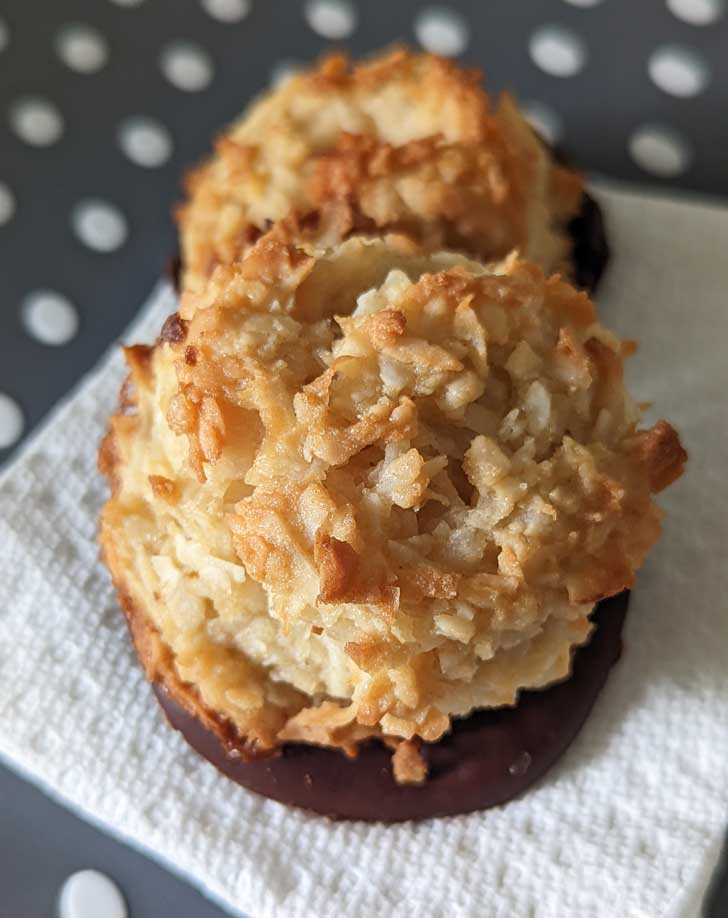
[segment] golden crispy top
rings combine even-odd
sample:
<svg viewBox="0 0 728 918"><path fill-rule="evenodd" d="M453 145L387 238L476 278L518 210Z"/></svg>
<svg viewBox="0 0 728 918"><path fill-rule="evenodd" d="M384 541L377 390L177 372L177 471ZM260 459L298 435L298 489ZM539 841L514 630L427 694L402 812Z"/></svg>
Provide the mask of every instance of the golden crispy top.
<svg viewBox="0 0 728 918"><path fill-rule="evenodd" d="M258 99L217 142L214 156L187 178L188 201L178 211L185 287L200 290L216 265L236 261L272 222L290 215L324 211L333 243L354 232L405 232L432 250L451 248L484 259L503 257L515 247L549 271L569 267L570 242L564 229L579 207L583 185L576 174L555 164L507 94L492 108L476 71L466 71L440 57L397 50L354 66L338 53Z"/></svg>
<svg viewBox="0 0 728 918"><path fill-rule="evenodd" d="M485 268L453 253L423 254L404 238L352 239L332 249L298 248L278 228L257 242L243 262L217 268L202 294L187 293L153 353L129 352L136 392L134 410L113 420L116 492L104 516L104 542L113 568L171 649L178 675L194 687L203 701L262 746L293 739L350 747L364 736L437 739L455 717L476 707L511 704L522 687L543 685L568 674L572 648L588 637L592 604L629 586L660 530L660 514L650 495L679 476L686 456L669 424L639 430L639 410L622 385L623 343L600 325L587 295L514 256ZM413 758L409 746L397 759L405 773Z"/></svg>

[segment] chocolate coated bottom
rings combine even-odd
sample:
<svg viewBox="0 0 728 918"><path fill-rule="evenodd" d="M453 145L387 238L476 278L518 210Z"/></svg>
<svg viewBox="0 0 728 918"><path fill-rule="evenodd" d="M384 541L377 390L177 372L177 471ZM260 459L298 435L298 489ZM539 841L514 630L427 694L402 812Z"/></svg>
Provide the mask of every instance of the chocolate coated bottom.
<svg viewBox="0 0 728 918"><path fill-rule="evenodd" d="M523 692L516 707L482 711L455 722L451 733L436 743L423 743L421 749L429 767L425 784L418 786L396 784L391 772L391 751L378 741L367 742L352 760L339 751L301 744L286 745L277 756L249 761L229 756L216 736L178 706L160 686L155 686L156 695L172 726L179 730L193 748L234 781L266 797L335 818L391 822L459 814L480 810L511 800L540 778L558 759L578 733L621 652L621 632L630 595L626 592L599 604L594 615L597 626L589 643L575 652L572 677L545 690Z"/></svg>
<svg viewBox="0 0 728 918"><path fill-rule="evenodd" d="M572 257L574 265L574 281L578 287L593 293L596 289L608 262L610 254L602 212L598 203L588 193L584 193L579 214L570 221L568 231L573 241Z"/></svg>

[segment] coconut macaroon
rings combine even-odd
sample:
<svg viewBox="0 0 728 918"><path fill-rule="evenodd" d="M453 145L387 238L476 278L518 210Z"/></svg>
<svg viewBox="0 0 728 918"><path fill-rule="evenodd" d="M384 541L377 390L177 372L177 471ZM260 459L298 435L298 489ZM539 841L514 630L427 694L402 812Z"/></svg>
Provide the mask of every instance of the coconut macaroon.
<svg viewBox="0 0 728 918"><path fill-rule="evenodd" d="M272 222L297 211L301 217L313 211L324 211L330 242L341 240L354 231L405 232L432 250L448 248L485 260L506 256L514 248L549 271L559 269L572 274L572 242L566 227L581 209L583 187L579 175L557 164L506 93L493 106L480 85L480 75L435 56L397 50L352 67L343 55L332 55L313 68L261 97L217 142L214 157L187 177L188 200L178 211L184 286L199 292L216 265L235 262Z"/></svg>
<svg viewBox="0 0 728 918"><path fill-rule="evenodd" d="M202 294L187 293L154 347L127 348L130 377L101 452L101 466L112 482L112 497L103 511L101 540L147 674L233 748L246 754L294 741L338 747L352 754L361 740L375 736L393 745L397 780L418 781L425 777L417 743L442 738L452 721L478 708L515 704L521 689L544 686L568 676L574 648L589 639L593 604L628 588L660 530L660 512L651 497L681 474L686 455L668 423L640 430L639 409L622 384L624 344L598 323L591 300L566 282L514 257L486 268L453 253L422 254L401 238L351 239L330 250L304 250L274 231L261 239L242 262L217 268Z"/></svg>

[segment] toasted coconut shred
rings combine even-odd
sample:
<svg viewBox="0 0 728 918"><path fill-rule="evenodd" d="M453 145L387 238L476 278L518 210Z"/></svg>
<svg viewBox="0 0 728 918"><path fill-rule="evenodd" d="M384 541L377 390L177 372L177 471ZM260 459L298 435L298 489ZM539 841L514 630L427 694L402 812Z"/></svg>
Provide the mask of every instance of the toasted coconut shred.
<svg viewBox="0 0 728 918"><path fill-rule="evenodd" d="M352 755L361 739L380 736L395 748L394 773L398 780L417 782L425 777L418 742L438 740L456 718L476 708L513 705L521 689L543 686L569 675L572 650L589 638L593 604L628 587L660 531L660 512L650 496L680 475L685 458L676 433L665 421L650 430L639 430L639 409L622 386L623 343L601 326L586 294L514 256L486 268L454 253L418 253L407 240L353 238L332 248L296 247L278 227L255 244L242 262L217 268L202 293L187 292L154 349L127 349L131 380L102 450L102 466L112 479L113 495L102 515L102 542L148 673L220 734L233 732L253 750L297 741L337 747Z"/></svg>
<svg viewBox="0 0 728 918"><path fill-rule="evenodd" d="M322 220L333 243L357 232L403 232L431 250L454 249L482 259L502 258L515 248L548 270L570 271L571 241L565 228L579 210L583 188L579 175L557 164L506 93L493 108L476 71L465 71L437 56L397 50L353 67L342 54L330 55L312 70L295 77L254 103L238 122L218 139L214 157L187 177L188 200L178 211L185 287L199 292L216 265L236 262L273 222L293 213Z"/></svg>

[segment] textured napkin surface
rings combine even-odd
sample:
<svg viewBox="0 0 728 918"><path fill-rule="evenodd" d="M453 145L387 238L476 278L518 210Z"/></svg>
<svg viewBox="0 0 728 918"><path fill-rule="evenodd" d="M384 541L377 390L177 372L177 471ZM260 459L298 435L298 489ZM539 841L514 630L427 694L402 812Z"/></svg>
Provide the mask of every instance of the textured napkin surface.
<svg viewBox="0 0 728 918"><path fill-rule="evenodd" d="M642 344L628 371L637 398L654 403L679 428L691 457L686 476L661 500L668 512L663 539L642 572L628 618L626 649L581 736L550 775L522 799L483 814L389 827L330 822L260 799L223 779L166 726L135 661L107 574L97 561L96 528L104 488L95 471L96 450L124 372L116 353L61 408L0 480L0 754L69 804L184 872L223 904L260 918L404 916L518 918L673 918L697 914L694 900L714 862L727 816L728 784L728 515L728 353L728 211L606 190L598 195L605 205L615 256L598 298L602 321ZM174 297L166 287L157 293L129 338L151 340L162 317L174 310Z"/></svg>

